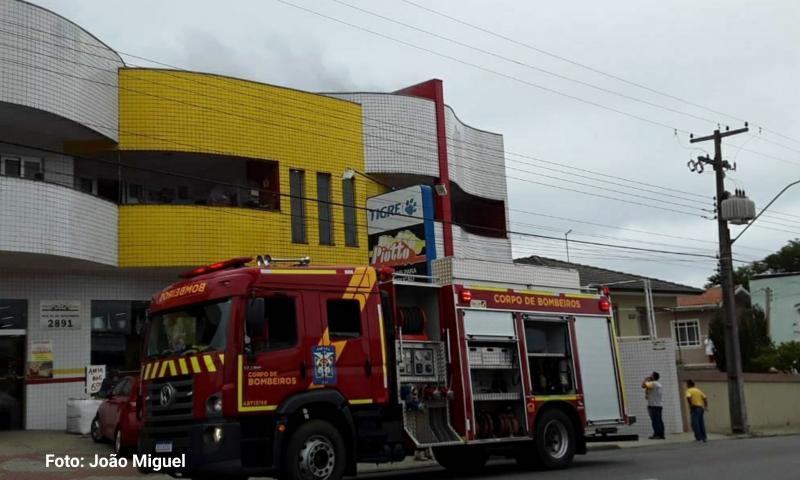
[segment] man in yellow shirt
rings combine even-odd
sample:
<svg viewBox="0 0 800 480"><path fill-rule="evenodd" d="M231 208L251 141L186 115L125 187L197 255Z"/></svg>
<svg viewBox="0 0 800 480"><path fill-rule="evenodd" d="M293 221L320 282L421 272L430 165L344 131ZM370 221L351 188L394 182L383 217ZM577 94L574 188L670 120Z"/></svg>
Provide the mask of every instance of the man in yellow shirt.
<svg viewBox="0 0 800 480"><path fill-rule="evenodd" d="M707 397L700 389L696 387L693 380L687 380L686 384L687 386L686 397L688 405L690 409L692 427L696 441L705 443L707 440L707 436L704 423L704 414L708 404Z"/></svg>

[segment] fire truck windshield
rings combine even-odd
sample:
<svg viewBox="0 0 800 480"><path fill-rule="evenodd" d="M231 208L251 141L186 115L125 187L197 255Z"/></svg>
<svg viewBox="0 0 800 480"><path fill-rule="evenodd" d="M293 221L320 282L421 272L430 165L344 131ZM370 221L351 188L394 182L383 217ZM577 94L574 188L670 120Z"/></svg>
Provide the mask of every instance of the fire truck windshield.
<svg viewBox="0 0 800 480"><path fill-rule="evenodd" d="M187 306L177 309L156 314L150 318L147 343L147 358L154 358L178 355L184 355L206 351L224 350L232 302L231 298L207 303Z"/></svg>

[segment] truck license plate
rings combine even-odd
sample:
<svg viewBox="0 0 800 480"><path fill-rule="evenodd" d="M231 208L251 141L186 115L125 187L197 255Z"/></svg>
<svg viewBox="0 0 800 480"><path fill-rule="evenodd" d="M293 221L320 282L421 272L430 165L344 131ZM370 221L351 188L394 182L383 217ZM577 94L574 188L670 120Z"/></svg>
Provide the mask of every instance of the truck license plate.
<svg viewBox="0 0 800 480"><path fill-rule="evenodd" d="M174 450L173 449L172 441L161 441L156 443L155 447L155 451L158 453L170 453Z"/></svg>

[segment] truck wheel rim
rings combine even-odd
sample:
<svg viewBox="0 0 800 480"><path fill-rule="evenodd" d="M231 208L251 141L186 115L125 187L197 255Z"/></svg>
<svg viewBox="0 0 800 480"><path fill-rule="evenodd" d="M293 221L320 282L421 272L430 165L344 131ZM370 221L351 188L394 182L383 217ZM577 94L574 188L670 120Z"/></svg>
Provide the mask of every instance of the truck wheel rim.
<svg viewBox="0 0 800 480"><path fill-rule="evenodd" d="M544 431L544 438L546 450L553 459L560 459L567 453L569 439L566 428L562 422L554 420L552 420L546 424Z"/></svg>
<svg viewBox="0 0 800 480"><path fill-rule="evenodd" d="M320 436L312 436L305 441L299 455L299 468L302 478L310 480L324 480L330 477L334 469L336 459L334 449L332 444L326 437Z"/></svg>

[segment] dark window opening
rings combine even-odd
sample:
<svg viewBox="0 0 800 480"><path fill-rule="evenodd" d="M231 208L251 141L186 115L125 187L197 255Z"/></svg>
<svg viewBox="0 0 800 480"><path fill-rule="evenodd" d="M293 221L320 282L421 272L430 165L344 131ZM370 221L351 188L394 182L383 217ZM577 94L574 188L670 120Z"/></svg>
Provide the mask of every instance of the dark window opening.
<svg viewBox="0 0 800 480"><path fill-rule="evenodd" d="M244 158L192 153L127 152L103 157L98 162L84 157L74 159L73 183L76 188L114 202L126 204L167 204L254 208L264 210L280 210L279 162L268 160L250 160Z"/></svg>
<svg viewBox="0 0 800 480"><path fill-rule="evenodd" d="M298 341L296 307L294 299L289 297L269 297L265 299L265 318L263 323L260 327L260 331L247 331L250 338L250 343L254 352L262 352L290 348L296 346Z"/></svg>
<svg viewBox="0 0 800 480"><path fill-rule="evenodd" d="M561 322L525 321L525 335L531 383L535 394L570 394L575 392L574 374L572 364L569 330L566 323Z"/></svg>
<svg viewBox="0 0 800 480"><path fill-rule="evenodd" d="M265 161L249 160L246 167L247 173L247 184L250 189L246 198L245 205L250 207L271 210L280 210L280 205L279 170L277 162Z"/></svg>
<svg viewBox="0 0 800 480"><path fill-rule="evenodd" d="M27 329L27 300L5 299L0 299L0 331L14 329Z"/></svg>
<svg viewBox="0 0 800 480"><path fill-rule="evenodd" d="M139 366L141 338L145 325L148 302L144 301L120 301L96 300L91 302L91 364L96 365L106 365L107 372L126 371L137 370Z"/></svg>
<svg viewBox="0 0 800 480"><path fill-rule="evenodd" d="M356 300L327 300L327 318L330 338L345 338L349 339L361 336L361 314L360 303Z"/></svg>
<svg viewBox="0 0 800 480"><path fill-rule="evenodd" d="M305 202L305 172L301 170L290 170L290 187L292 226L292 243L307 243L306 219Z"/></svg>
<svg viewBox="0 0 800 480"><path fill-rule="evenodd" d="M20 177L22 172L22 165L20 157L3 157L2 162L3 174L7 176Z"/></svg>
<svg viewBox="0 0 800 480"><path fill-rule="evenodd" d="M120 185L119 181L115 179L102 178L97 180L97 196L116 203L120 203Z"/></svg>
<svg viewBox="0 0 800 480"><path fill-rule="evenodd" d="M358 247L358 235L355 195L355 183L353 178L349 179L344 179L342 183L342 187L344 222L345 244L350 247Z"/></svg>
<svg viewBox="0 0 800 480"><path fill-rule="evenodd" d="M451 198L454 222L464 230L470 233L487 237L502 238L507 238L506 224L505 205L504 201L488 199L472 195L464 191L455 183L451 183Z"/></svg>
<svg viewBox="0 0 800 480"><path fill-rule="evenodd" d="M333 228L331 198L331 175L326 173L317 173L317 198L318 210L319 232L319 243L322 245L333 245Z"/></svg>

